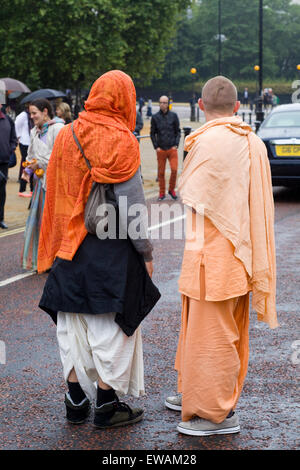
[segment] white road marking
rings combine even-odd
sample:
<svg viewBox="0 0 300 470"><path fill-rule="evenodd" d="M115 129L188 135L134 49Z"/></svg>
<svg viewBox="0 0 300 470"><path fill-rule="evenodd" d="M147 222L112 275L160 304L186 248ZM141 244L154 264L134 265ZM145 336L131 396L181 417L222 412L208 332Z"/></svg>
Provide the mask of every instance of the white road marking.
<svg viewBox="0 0 300 470"><path fill-rule="evenodd" d="M150 232L164 226L169 225L185 218L186 216L187 215L182 215L175 218L171 219L170 219L166 221L156 225L152 226L148 228L148 232Z"/></svg>
<svg viewBox="0 0 300 470"><path fill-rule="evenodd" d="M3 281L0 281L0 287L2 287L10 284L22 279L33 275L36 274L36 271L30 271L30 272L17 275L13 277L7 279Z"/></svg>
<svg viewBox="0 0 300 470"><path fill-rule="evenodd" d="M26 226L22 227L12 230L6 231L0 234L0 238L1 238L11 235L17 234L25 231L25 227Z"/></svg>
<svg viewBox="0 0 300 470"><path fill-rule="evenodd" d="M0 234L0 238L2 238L8 236L13 235L24 232L26 227L24 226L15 229L6 231L6 230L1 233ZM145 197L146 200L151 199L157 195L157 190L149 189L144 191ZM174 189L177 190L177 187Z"/></svg>
<svg viewBox="0 0 300 470"><path fill-rule="evenodd" d="M25 226L10 230L6 230L1 233L0 234L0 238L3 238L8 236L13 235L24 232L25 230ZM145 196L146 200L149 199L150 199L156 195L157 195L157 191L149 189L151 190L145 190Z"/></svg>
<svg viewBox="0 0 300 470"><path fill-rule="evenodd" d="M32 276L32 275L37 274L36 271L31 271L26 273L25 273L14 276L3 281L0 281L0 287L2 287L13 283L24 278ZM174 218L153 226L148 227L148 232L158 229L161 227L175 223L180 220L184 219L187 215L184 215Z"/></svg>

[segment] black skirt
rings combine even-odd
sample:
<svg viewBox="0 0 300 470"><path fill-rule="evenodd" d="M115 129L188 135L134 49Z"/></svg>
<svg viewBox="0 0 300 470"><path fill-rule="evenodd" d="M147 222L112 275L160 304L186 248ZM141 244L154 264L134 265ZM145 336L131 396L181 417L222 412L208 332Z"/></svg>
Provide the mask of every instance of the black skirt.
<svg viewBox="0 0 300 470"><path fill-rule="evenodd" d="M56 258L47 279L40 302L39 307L50 315L55 323L57 322L57 312L82 313L95 315L112 312L116 312L115 320L127 336L131 336L140 323L153 308L161 296L157 288L153 283L147 272L143 256L139 255L130 240L111 239L101 240L94 235L88 234L77 251L72 261Z"/></svg>

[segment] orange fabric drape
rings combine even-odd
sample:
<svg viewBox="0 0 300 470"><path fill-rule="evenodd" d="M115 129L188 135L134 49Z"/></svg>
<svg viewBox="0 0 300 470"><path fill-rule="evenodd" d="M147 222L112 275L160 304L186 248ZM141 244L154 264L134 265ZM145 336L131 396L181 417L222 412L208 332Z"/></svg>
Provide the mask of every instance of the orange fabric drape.
<svg viewBox="0 0 300 470"><path fill-rule="evenodd" d="M196 416L218 423L222 422L231 410L235 409L242 391L247 372L249 353L249 293L240 297L217 302L204 301L204 295L200 301L182 295L182 311L181 328L176 357L175 368L178 372L178 392L182 394L182 420L187 421ZM201 282L205 291L204 281L205 275L203 265L201 271Z"/></svg>
<svg viewBox="0 0 300 470"><path fill-rule="evenodd" d="M205 214L215 226L234 246L234 254L243 264L250 278L253 293L252 305L257 314L257 320L267 322L272 329L278 326L276 310L276 259L274 233L274 206L270 168L265 145L239 117L232 116L211 120L188 136L185 141L185 150L189 152L185 160L182 174L179 183L179 190L183 203L197 210L204 208Z"/></svg>
<svg viewBox="0 0 300 470"><path fill-rule="evenodd" d="M85 105L85 109L74 123L74 130L81 145L92 167L91 173L87 168L86 164L74 141L70 125L65 126L60 132L55 142L47 170L47 190L39 242L38 263L38 272L42 272L50 268L56 256L68 260L72 259L87 233L84 223L84 209L93 181L112 184L127 181L135 174L140 165L140 156L138 142L132 132L135 128L136 114L136 95L134 85L130 77L122 71L114 70L102 75L93 85Z"/></svg>
<svg viewBox="0 0 300 470"><path fill-rule="evenodd" d="M185 246L182 263L180 276L178 282L179 292L190 298L200 300L202 292L200 286L201 284L200 279L201 265L205 265L205 301L220 301L242 296L252 289L248 275L242 262L234 256L234 248L230 241L223 236L215 227L210 220L210 219L204 216L203 231L203 236L202 248L198 247L191 243L191 238L187 239ZM202 216L194 212L187 212L187 223L186 236L190 235L188 226L189 224L188 218L191 217L194 231L197 223L196 219Z"/></svg>
<svg viewBox="0 0 300 470"><path fill-rule="evenodd" d="M208 217L204 217L204 233L203 243L190 243L191 237L186 243L179 282L179 290L182 296L181 328L176 357L175 368L178 372L178 392L182 393L182 420L186 421L197 416L219 423L223 421L231 410L236 407L247 372L249 349L248 333L249 321L249 291L251 287L248 283L249 277L241 261L234 256L234 246L214 226ZM195 231L197 214L194 210L191 214L193 225L193 231ZM190 236L188 228L186 234Z"/></svg>

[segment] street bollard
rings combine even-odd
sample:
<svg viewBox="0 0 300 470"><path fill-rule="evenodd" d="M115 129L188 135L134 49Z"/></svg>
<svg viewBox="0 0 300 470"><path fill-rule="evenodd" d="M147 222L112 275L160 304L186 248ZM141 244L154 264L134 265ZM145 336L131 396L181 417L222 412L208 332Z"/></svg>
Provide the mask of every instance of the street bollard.
<svg viewBox="0 0 300 470"><path fill-rule="evenodd" d="M257 120L254 122L255 126L256 133L257 133L260 127L261 123L262 122Z"/></svg>
<svg viewBox="0 0 300 470"><path fill-rule="evenodd" d="M198 105L197 107L197 122L199 122L200 118L200 109Z"/></svg>
<svg viewBox="0 0 300 470"><path fill-rule="evenodd" d="M184 135L184 139L191 133L192 129L191 127L183 127ZM184 151L183 152L183 160L184 160L188 152Z"/></svg>
<svg viewBox="0 0 300 470"><path fill-rule="evenodd" d="M252 125L252 113L249 113L249 124Z"/></svg>
<svg viewBox="0 0 300 470"><path fill-rule="evenodd" d="M262 97L259 97L258 102L257 100L256 115L256 119L255 123L256 129L256 133L259 129L261 124L264 120L263 102Z"/></svg>
<svg viewBox="0 0 300 470"><path fill-rule="evenodd" d="M245 112L242 112L242 120L245 121Z"/></svg>
<svg viewBox="0 0 300 470"><path fill-rule="evenodd" d="M195 104L193 104L195 103L191 104L191 110L190 121L193 122L196 120L195 113Z"/></svg>

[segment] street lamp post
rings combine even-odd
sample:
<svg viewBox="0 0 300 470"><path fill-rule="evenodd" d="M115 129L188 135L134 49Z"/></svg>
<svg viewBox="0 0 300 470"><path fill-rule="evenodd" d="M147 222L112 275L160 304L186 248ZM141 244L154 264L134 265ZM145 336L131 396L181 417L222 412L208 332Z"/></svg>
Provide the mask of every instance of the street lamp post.
<svg viewBox="0 0 300 470"><path fill-rule="evenodd" d="M192 91L193 89L193 94L191 102L191 114L190 119L191 121L195 121L196 120L195 113L195 106L196 102L195 97L195 79L197 71L197 69L193 67L193 68L190 69L190 73L192 74L193 84Z"/></svg>
<svg viewBox="0 0 300 470"><path fill-rule="evenodd" d="M259 73L259 94L257 103L256 114L256 129L258 130L260 126L264 119L263 104L263 100L262 96L263 90L263 0L259 0L259 65L259 69L257 69Z"/></svg>
<svg viewBox="0 0 300 470"><path fill-rule="evenodd" d="M258 89L259 87L259 81L257 76L256 83L256 89L255 98L257 98L257 92L258 94L257 85L258 83ZM255 65L254 68L254 69L257 73L260 69L260 66L259 65Z"/></svg>
<svg viewBox="0 0 300 470"><path fill-rule="evenodd" d="M259 65L260 69L259 72L259 90L261 95L262 95L263 87L263 0L260 0L259 9Z"/></svg>
<svg viewBox="0 0 300 470"><path fill-rule="evenodd" d="M221 27L221 13L222 15L221 8L221 0L218 0L218 41L218 75L221 75L222 71L221 66L221 60L222 46Z"/></svg>

